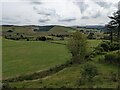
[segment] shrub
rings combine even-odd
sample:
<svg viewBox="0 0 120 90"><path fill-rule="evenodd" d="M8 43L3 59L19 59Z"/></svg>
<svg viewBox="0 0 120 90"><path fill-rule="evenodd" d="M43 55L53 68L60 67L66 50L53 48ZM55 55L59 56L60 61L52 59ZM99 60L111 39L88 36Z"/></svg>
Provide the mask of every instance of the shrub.
<svg viewBox="0 0 120 90"><path fill-rule="evenodd" d="M99 46L95 49L100 52L104 52L104 48Z"/></svg>
<svg viewBox="0 0 120 90"><path fill-rule="evenodd" d="M4 82L2 86L2 90L6 90L11 88L8 82Z"/></svg>
<svg viewBox="0 0 120 90"><path fill-rule="evenodd" d="M92 63L89 63L85 64L82 68L81 72L81 76L83 79L89 81L87 82L92 82L93 79L98 73L97 67L93 64Z"/></svg>
<svg viewBox="0 0 120 90"><path fill-rule="evenodd" d="M25 37L22 35L20 35L20 38L23 39Z"/></svg>
<svg viewBox="0 0 120 90"><path fill-rule="evenodd" d="M103 41L95 50L100 52L104 52L105 50L105 52L118 50L119 49L119 45L118 42L115 42L111 43L107 41Z"/></svg>
<svg viewBox="0 0 120 90"><path fill-rule="evenodd" d="M110 46L110 51L118 50L119 49L119 45L118 42L113 42Z"/></svg>
<svg viewBox="0 0 120 90"><path fill-rule="evenodd" d="M13 30L9 30L6 32L13 32Z"/></svg>
<svg viewBox="0 0 120 90"><path fill-rule="evenodd" d="M46 41L46 37L44 36L42 36L41 39L41 41Z"/></svg>
<svg viewBox="0 0 120 90"><path fill-rule="evenodd" d="M46 41L47 40L45 36L40 36L42 37L38 37L36 38L37 42L38 40L42 41Z"/></svg>
<svg viewBox="0 0 120 90"><path fill-rule="evenodd" d="M110 80L114 81L112 82L117 82L118 80L118 74L114 72L110 72Z"/></svg>
<svg viewBox="0 0 120 90"><path fill-rule="evenodd" d="M117 54L119 53L109 53L111 54L106 54L105 57L105 62L112 63L112 64L116 64L120 63L120 55Z"/></svg>
<svg viewBox="0 0 120 90"><path fill-rule="evenodd" d="M75 32L71 38L69 40L67 45L68 49L72 55L72 59L74 62L75 63L79 63L83 62L84 59L86 55L86 46L87 44L85 35L81 33L78 31L76 32Z"/></svg>
<svg viewBox="0 0 120 90"><path fill-rule="evenodd" d="M104 42L100 44L100 48L101 46L105 52L106 50L108 52L110 49L110 43L108 42Z"/></svg>
<svg viewBox="0 0 120 90"><path fill-rule="evenodd" d="M29 41L29 38L27 38L27 41Z"/></svg>

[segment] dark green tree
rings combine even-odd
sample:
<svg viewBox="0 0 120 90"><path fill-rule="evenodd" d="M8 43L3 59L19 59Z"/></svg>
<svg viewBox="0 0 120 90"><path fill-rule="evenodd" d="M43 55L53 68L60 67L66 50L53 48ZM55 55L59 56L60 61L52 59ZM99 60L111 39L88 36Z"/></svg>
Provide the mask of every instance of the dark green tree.
<svg viewBox="0 0 120 90"><path fill-rule="evenodd" d="M117 33L117 40L119 44L118 57L120 54L120 10L118 10L118 11L113 13L113 16L108 17L111 19L111 24L108 26L116 28L115 30ZM118 83L120 83L120 73L118 73ZM118 72L120 72L120 62L118 65L119 70L118 68ZM120 84L118 86L120 89Z"/></svg>
<svg viewBox="0 0 120 90"><path fill-rule="evenodd" d="M78 31L74 33L69 40L67 46L69 50L72 55L72 61L75 63L80 63L84 60L86 53L86 39L85 35Z"/></svg>
<svg viewBox="0 0 120 90"><path fill-rule="evenodd" d="M117 40L119 43L120 45L120 10L118 10L118 11L113 13L113 16L108 17L111 19L111 20L107 26L109 30L110 28L111 30L111 37L112 35L113 37L112 32L117 33Z"/></svg>

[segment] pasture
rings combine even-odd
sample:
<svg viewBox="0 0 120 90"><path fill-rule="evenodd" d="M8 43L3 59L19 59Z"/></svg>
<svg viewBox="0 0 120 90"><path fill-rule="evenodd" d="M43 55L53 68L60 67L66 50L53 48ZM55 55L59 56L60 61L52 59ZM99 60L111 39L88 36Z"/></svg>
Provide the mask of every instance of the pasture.
<svg viewBox="0 0 120 90"><path fill-rule="evenodd" d="M47 42L37 41L16 41L3 39L3 78L13 77L15 76L27 74L38 71L45 70L60 64L64 63L69 60L70 60L71 56L67 49L66 45L61 45L64 44L67 44L67 41L53 41L56 42L59 44ZM97 45L102 41L100 40L88 40L88 45L89 49L88 52L92 52ZM58 43L63 43L61 44L60 44Z"/></svg>
<svg viewBox="0 0 120 90"><path fill-rule="evenodd" d="M13 87L21 88L25 87L23 88L45 88L43 87L50 88L59 88L63 87L70 88L86 88L90 85L86 83L87 84L79 86L78 84L80 76L80 71L81 67L85 64L80 64L82 65L73 65L72 67L66 68L59 72L53 75L37 80L29 81L17 82L9 84ZM114 65L106 64L102 64L98 63L98 59L102 57L100 56L93 59L97 60L97 62L91 62L96 65L98 69L100 74L95 77L94 80L94 85L92 86L96 87L109 88L116 88L118 84L118 82L111 81L111 72L115 72L119 73L117 72L118 68Z"/></svg>
<svg viewBox="0 0 120 90"><path fill-rule="evenodd" d="M28 73L32 73L33 72L47 69L56 65L58 65L64 63L68 60L70 59L70 55L67 50L67 48L63 45L50 43L46 42L38 41L28 41L30 42L24 41L16 41L3 39L3 78L13 77L19 75L23 75Z"/></svg>

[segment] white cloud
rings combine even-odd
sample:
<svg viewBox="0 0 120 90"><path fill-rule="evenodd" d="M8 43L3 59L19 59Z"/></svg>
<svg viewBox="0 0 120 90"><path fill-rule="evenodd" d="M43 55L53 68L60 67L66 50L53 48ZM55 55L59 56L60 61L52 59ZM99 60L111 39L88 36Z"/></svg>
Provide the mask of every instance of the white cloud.
<svg viewBox="0 0 120 90"><path fill-rule="evenodd" d="M81 0L2 0L2 18L3 24L21 24L19 25L26 24L30 24L47 25L53 24L66 25L74 25L99 24L103 23L103 24L107 23L109 19L108 18L107 16L112 14L113 12L117 10L117 6L116 6L119 0Z"/></svg>

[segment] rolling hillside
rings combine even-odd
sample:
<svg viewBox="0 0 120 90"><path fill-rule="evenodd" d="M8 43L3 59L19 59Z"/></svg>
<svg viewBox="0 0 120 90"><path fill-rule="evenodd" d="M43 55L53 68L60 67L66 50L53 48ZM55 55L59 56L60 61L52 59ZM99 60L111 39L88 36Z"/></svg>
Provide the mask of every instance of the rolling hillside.
<svg viewBox="0 0 120 90"><path fill-rule="evenodd" d="M15 35L18 33L23 34L29 36L39 36L44 35L59 34L68 34L75 31L77 29L70 28L72 27L58 26L3 26L2 29L3 35L12 35L10 34ZM9 32L9 30L12 30L12 32Z"/></svg>

